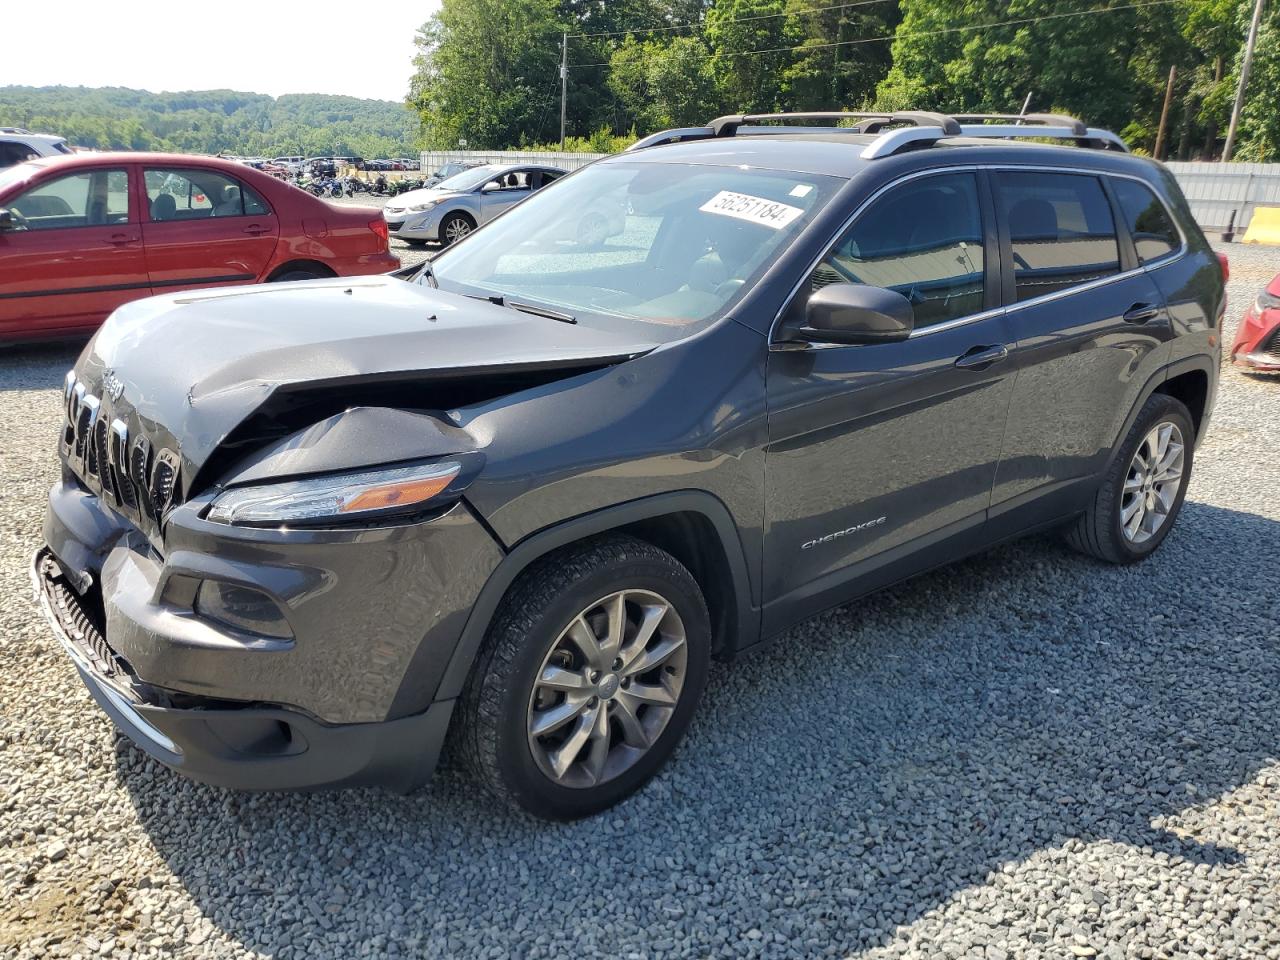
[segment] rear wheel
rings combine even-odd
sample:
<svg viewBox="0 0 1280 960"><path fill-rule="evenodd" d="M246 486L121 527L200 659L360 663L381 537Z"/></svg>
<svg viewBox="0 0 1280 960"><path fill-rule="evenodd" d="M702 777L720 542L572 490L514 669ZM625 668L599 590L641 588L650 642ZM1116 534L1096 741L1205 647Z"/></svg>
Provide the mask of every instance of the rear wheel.
<svg viewBox="0 0 1280 960"><path fill-rule="evenodd" d="M1088 510L1067 533L1068 542L1079 551L1112 563L1128 563L1143 559L1155 551L1169 533L1181 508L1190 476L1194 451L1194 426L1186 406L1165 394L1155 394L1144 404Z"/></svg>
<svg viewBox="0 0 1280 960"><path fill-rule="evenodd" d="M568 820L596 813L618 802L648 781L672 753L689 724L706 681L710 650L710 625L705 603L693 577L674 557L647 543L627 536L611 536L561 551L536 566L513 586L500 609L461 703L459 751L465 764L491 793L540 817Z"/></svg>
<svg viewBox="0 0 1280 960"><path fill-rule="evenodd" d="M323 273L317 270L304 268L287 271L277 276L271 278L271 282L287 282L327 278L332 275Z"/></svg>

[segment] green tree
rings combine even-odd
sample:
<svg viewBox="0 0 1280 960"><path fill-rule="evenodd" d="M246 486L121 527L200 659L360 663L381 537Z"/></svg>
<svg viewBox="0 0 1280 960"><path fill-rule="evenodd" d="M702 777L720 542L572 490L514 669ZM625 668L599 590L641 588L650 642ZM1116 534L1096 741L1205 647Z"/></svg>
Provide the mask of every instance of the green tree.
<svg viewBox="0 0 1280 960"><path fill-rule="evenodd" d="M471 148L492 149L517 143L523 134L539 140L559 95L558 65L561 34L565 24L559 19L556 0L443 0L439 9L417 33L417 52L409 100L420 116L424 139L431 148L455 147L463 139Z"/></svg>
<svg viewBox="0 0 1280 960"><path fill-rule="evenodd" d="M892 35L900 17L896 0L857 6L834 7L809 0L787 0L788 35L799 38L793 62L780 78L787 107L799 110L828 110L862 106L874 98L877 84L884 78L890 67L890 43L872 39Z"/></svg>
<svg viewBox="0 0 1280 960"><path fill-rule="evenodd" d="M638 129L646 133L669 127L703 124L717 111L717 93L706 44L695 36L680 36L667 40L640 40L630 36L612 53L608 79L609 87L627 115Z"/></svg>
<svg viewBox="0 0 1280 960"><path fill-rule="evenodd" d="M718 0L706 15L706 37L714 53L710 65L727 112L767 112L782 106L782 78L792 64L793 56L788 48L797 43L785 16L786 0Z"/></svg>

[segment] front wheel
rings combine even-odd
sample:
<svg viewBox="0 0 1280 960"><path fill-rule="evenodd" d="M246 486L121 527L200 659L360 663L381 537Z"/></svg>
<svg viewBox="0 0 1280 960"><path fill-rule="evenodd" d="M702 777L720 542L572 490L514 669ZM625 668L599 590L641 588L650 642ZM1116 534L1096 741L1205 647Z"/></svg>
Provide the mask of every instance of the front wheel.
<svg viewBox="0 0 1280 960"><path fill-rule="evenodd" d="M442 222L440 228L440 236L445 245L451 245L469 235L475 228L474 223L465 214L455 213L447 216Z"/></svg>
<svg viewBox="0 0 1280 960"><path fill-rule="evenodd" d="M648 543L626 536L609 536L561 551L536 565L514 585L501 606L463 698L458 732L460 757L479 782L499 798L543 818L566 820L594 814L620 801L648 781L669 757L688 727L706 681L712 639L706 605L693 577L674 557Z"/></svg>
<svg viewBox="0 0 1280 960"><path fill-rule="evenodd" d="M1187 408L1177 399L1157 393L1147 400L1129 431L1089 508L1067 532L1068 543L1079 551L1111 563L1129 563L1144 559L1157 549L1170 532L1183 504L1194 453L1194 426Z"/></svg>

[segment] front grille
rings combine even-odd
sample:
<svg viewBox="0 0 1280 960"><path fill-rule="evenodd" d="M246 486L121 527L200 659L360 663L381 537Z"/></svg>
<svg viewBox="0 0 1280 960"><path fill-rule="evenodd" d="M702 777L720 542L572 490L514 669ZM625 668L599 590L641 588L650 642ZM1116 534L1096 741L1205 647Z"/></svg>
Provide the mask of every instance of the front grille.
<svg viewBox="0 0 1280 960"><path fill-rule="evenodd" d="M36 560L37 584L49 609L66 638L76 647L101 675L111 678L130 674L128 667L109 647L104 637L105 617L96 587L91 589L86 597L76 592L50 553L44 549Z"/></svg>
<svg viewBox="0 0 1280 960"><path fill-rule="evenodd" d="M1280 324L1277 325L1265 339L1260 343L1259 352L1273 355L1280 358Z"/></svg>
<svg viewBox="0 0 1280 960"><path fill-rule="evenodd" d="M390 231L395 231L400 229L404 224L404 220L398 221L388 221L387 226Z"/></svg>
<svg viewBox="0 0 1280 960"><path fill-rule="evenodd" d="M176 504L180 475L180 459L177 453L164 447L154 448L127 404L121 400L122 385L108 372L103 381L103 387L114 386L109 397L101 398L73 373L68 375L65 387L66 416L61 446L68 464L88 490L102 497L106 503L151 534L157 534L166 514Z"/></svg>

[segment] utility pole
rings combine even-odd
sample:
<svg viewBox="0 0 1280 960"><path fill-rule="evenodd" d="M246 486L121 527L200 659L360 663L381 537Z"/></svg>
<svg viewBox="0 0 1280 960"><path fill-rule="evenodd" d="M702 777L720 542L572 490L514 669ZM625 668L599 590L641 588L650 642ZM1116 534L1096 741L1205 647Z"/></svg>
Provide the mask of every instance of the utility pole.
<svg viewBox="0 0 1280 960"><path fill-rule="evenodd" d="M1256 0L1241 67L1240 75L1222 159L1223 162L1228 162L1231 158L1238 129L1239 118L1241 113L1263 9L1264 0Z"/></svg>
<svg viewBox="0 0 1280 960"><path fill-rule="evenodd" d="M1154 158L1161 162L1164 158L1163 153L1167 124L1174 88L1176 73L1176 64L1170 68L1154 151Z"/></svg>
<svg viewBox="0 0 1280 960"><path fill-rule="evenodd" d="M568 31L561 34L561 150L564 150L564 107L568 98ZM1262 0L1257 1L1261 4Z"/></svg>

